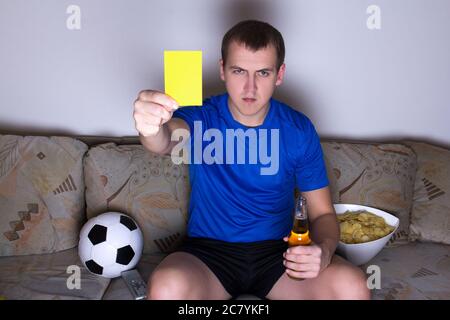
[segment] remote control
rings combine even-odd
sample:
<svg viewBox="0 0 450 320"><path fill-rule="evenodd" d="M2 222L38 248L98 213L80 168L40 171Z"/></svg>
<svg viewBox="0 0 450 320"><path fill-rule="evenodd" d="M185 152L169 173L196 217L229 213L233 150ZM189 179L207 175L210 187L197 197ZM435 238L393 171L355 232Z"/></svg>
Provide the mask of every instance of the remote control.
<svg viewBox="0 0 450 320"><path fill-rule="evenodd" d="M139 300L146 299L147 297L147 284L142 278L140 274L137 270L138 269L133 269L131 270L125 271L121 273L121 275L126 284L129 289L135 300Z"/></svg>

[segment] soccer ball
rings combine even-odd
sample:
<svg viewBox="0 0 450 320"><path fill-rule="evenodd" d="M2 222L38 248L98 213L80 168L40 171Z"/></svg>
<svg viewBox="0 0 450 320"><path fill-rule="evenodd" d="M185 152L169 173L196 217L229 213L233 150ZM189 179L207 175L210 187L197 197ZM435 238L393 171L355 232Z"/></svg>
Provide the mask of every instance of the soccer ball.
<svg viewBox="0 0 450 320"><path fill-rule="evenodd" d="M135 267L141 257L143 246L143 236L139 227L135 221L127 215L117 212L107 212L90 219L85 223L80 232L80 237L78 249L79 256L82 262L90 272L108 278L114 278L120 276L123 271L129 270Z"/></svg>

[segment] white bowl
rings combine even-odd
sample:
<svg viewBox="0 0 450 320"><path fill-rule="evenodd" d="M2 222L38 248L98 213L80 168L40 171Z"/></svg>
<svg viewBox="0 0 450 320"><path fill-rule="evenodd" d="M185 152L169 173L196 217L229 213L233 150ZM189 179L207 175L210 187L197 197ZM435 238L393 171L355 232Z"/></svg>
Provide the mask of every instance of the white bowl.
<svg viewBox="0 0 450 320"><path fill-rule="evenodd" d="M387 224L394 227L393 231L387 235L379 239L357 244L347 244L341 241L340 240L336 252L355 265L363 265L369 261L378 254L399 227L399 219L393 215L379 209L366 206L351 204L333 204L337 215L345 213L347 211L357 211L364 210L384 218Z"/></svg>

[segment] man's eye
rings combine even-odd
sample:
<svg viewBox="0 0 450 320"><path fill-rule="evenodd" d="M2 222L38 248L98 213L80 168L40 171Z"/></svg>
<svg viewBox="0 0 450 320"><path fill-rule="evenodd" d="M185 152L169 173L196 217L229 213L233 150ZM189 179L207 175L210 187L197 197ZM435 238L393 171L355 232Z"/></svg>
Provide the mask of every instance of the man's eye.
<svg viewBox="0 0 450 320"><path fill-rule="evenodd" d="M241 69L237 69L233 70L233 73L236 74L242 74L243 72L243 70Z"/></svg>
<svg viewBox="0 0 450 320"><path fill-rule="evenodd" d="M261 71L259 72L261 76L265 77L269 76L269 72L265 71Z"/></svg>

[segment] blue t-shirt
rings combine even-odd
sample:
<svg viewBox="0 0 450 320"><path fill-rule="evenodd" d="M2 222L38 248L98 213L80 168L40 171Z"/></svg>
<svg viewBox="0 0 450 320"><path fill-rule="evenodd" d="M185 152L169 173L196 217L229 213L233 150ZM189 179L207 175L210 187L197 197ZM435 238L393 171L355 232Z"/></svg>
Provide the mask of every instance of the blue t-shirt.
<svg viewBox="0 0 450 320"><path fill-rule="evenodd" d="M188 236L214 239L231 242L249 242L280 239L289 234L292 226L292 213L294 205L294 190L296 185L300 191L310 191L328 186L328 180L319 138L311 121L303 114L272 98L270 102L270 107L263 123L257 127L247 127L234 120L228 106L228 93L204 100L203 106L182 107L175 111L173 115L186 121L190 128L191 137L184 147L190 147L189 170L191 189L191 196L189 208Z"/></svg>

